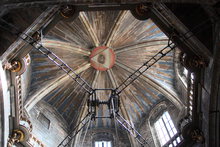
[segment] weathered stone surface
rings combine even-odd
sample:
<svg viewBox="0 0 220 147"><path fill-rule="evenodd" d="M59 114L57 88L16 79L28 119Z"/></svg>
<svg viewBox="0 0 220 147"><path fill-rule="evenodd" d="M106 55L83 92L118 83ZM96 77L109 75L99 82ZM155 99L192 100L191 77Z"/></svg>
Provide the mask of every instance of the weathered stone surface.
<svg viewBox="0 0 220 147"><path fill-rule="evenodd" d="M113 147L115 146L120 147L131 147L131 145L129 139L125 130L124 130L120 127L121 128L117 128L118 133L118 137L116 134L116 132L114 128L99 128L88 130L87 135L86 133L85 141L82 146L82 140L85 134L85 132L83 132L79 141L78 140L79 147L88 147L94 146L96 140L97 141L111 141Z"/></svg>
<svg viewBox="0 0 220 147"><path fill-rule="evenodd" d="M57 54L75 70L79 71L80 75L96 88L111 88L120 83L146 61L167 44L167 38L155 24L150 20L140 22L134 18L128 11L97 11L93 12L83 12L73 21L60 21L54 28L53 26L44 41L44 45L52 50ZM30 88L31 90L27 98L31 98L30 117L34 128L33 134L47 146L57 146L76 123L78 117L80 112L87 108L81 104L86 97L85 93L78 84L67 80L59 81L64 74L44 57L36 53L32 52L32 82ZM137 127L141 134L146 137L150 145L154 146L154 140L148 116L149 111L153 109L156 104L164 100L169 99L167 108L176 127L180 118L184 116L184 112L185 106L182 104L187 104L187 93L186 88L178 76L177 69L173 64L179 60L169 53L168 56L164 58L147 71L145 75L141 77L130 86L121 94L122 112L132 124ZM219 34L216 34L215 49L210 49L211 53L195 44L196 48L192 49L196 53L202 56L208 56L210 60L208 67L202 68L198 78L195 103L197 107L193 110L197 119L196 125L203 131L205 138L205 146L219 146L219 98ZM66 1L40 1L22 0L6 1L4 0L0 2L2 10L0 16L8 13L11 22L15 24L23 30L27 28L30 24L43 10L31 9L38 12L33 12L31 16L25 14L26 10L24 7L42 6L42 4L49 4L66 3ZM85 139L84 146L91 146L95 140L103 139L112 140L114 145L118 147L131 146L131 140L124 130L119 130L119 138L115 135L114 124L110 121L102 119L96 121L90 129ZM107 72L98 72L89 65L89 59L90 51L98 45L106 44L114 49L116 56L116 64ZM170 13L175 6L171 5L171 11L163 12L159 18L166 19L159 25L166 26L168 23L170 31L177 31L183 28L181 24L175 16ZM83 1L75 0L69 0L73 4L95 4L131 4L140 2L132 0L128 1L90 0ZM0 39L3 53L15 38L7 32L1 30ZM214 0L184 0L180 1L174 0L168 0L163 2L188 3L202 3L211 5L217 2ZM212 38L209 33L204 33L202 29L205 25L198 30L201 34L202 40L208 40L208 47L212 47ZM99 107L98 115L106 115L108 111L108 107ZM101 92L98 96L103 100L108 97L109 92ZM203 23L190 19L186 22L192 22L196 26ZM17 7L21 8L21 13L17 10L11 11ZM39 120L39 114L43 114L43 120ZM0 120L6 124L8 120L3 120L1 115ZM217 28L213 33L220 33ZM151 0L144 0L143 2L151 2ZM176 16L181 17L182 12ZM189 24L185 24L187 27L192 26ZM215 18L211 21L215 24ZM3 129L1 122L0 129ZM189 28L184 31L194 29ZM59 82L63 84L53 84ZM81 140L77 140L80 145ZM177 36L184 40L185 38ZM22 88L28 88L27 85ZM84 135L82 132L81 139ZM219 3L215 6L219 7ZM2 115L2 108L0 112Z"/></svg>
<svg viewBox="0 0 220 147"><path fill-rule="evenodd" d="M68 130L69 132L67 125L62 117L58 114L56 110L55 110L48 104L42 101L43 102L38 103L34 108L30 110L30 121L32 122L33 128L33 133L42 143L48 147L51 147L56 146L66 137ZM40 113L44 115L50 122L49 127L48 127L40 120L39 119L39 115Z"/></svg>

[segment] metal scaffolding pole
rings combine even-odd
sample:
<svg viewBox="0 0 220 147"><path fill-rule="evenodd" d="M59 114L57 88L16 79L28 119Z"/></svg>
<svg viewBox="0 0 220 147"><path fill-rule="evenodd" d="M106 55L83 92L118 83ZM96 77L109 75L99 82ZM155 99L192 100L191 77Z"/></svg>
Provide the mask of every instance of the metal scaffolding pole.
<svg viewBox="0 0 220 147"><path fill-rule="evenodd" d="M9 26L12 27L17 30L16 34L12 32L8 29L2 26L1 27L11 33L18 36L21 39L32 46L32 47L40 52L44 55L50 60L54 63L62 70L72 79L79 84L82 88L86 90L86 92L90 93L90 95L93 91L92 87L78 74L67 64L60 58L54 53L50 50L42 46L39 42L40 37L36 37L36 38L34 37L40 35L34 34L36 36L29 36L28 34L21 32L19 32L18 28L2 19L0 19L3 22ZM19 34L21 35L18 35Z"/></svg>
<svg viewBox="0 0 220 147"><path fill-rule="evenodd" d="M85 134L84 134L82 142L81 147L83 147L85 139L86 136L91 123L91 116L93 115L90 115L89 121L87 126L86 129Z"/></svg>
<svg viewBox="0 0 220 147"><path fill-rule="evenodd" d="M92 114L88 113L74 128L72 132L67 135L64 139L58 146L59 147L68 147L66 146L70 145L72 139L86 126L91 120ZM83 126L80 126L81 125Z"/></svg>
<svg viewBox="0 0 220 147"><path fill-rule="evenodd" d="M111 110L113 114L114 121L116 136L116 146L119 142L119 137L118 133L117 126L116 116L114 112L115 112L115 105L114 100L115 99L111 98L111 102L110 102L112 105L112 110Z"/></svg>
<svg viewBox="0 0 220 147"><path fill-rule="evenodd" d="M117 113L115 113L116 119L123 128L125 128L125 130L131 134L142 146L146 146L147 145L149 147L150 147L150 146L147 141L134 127L126 120L120 115Z"/></svg>
<svg viewBox="0 0 220 147"><path fill-rule="evenodd" d="M116 92L117 96L119 94L131 84L139 77L144 74L145 70L146 71L152 66L156 63L162 58L172 51L176 46L173 42L172 43L170 39L168 42L168 45L165 47L155 55L152 57L140 67L135 71L123 82L116 88Z"/></svg>

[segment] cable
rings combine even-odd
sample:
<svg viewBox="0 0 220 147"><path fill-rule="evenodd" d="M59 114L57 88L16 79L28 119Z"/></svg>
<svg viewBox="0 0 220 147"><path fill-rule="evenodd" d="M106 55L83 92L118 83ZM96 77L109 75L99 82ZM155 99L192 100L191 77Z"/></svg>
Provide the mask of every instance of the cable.
<svg viewBox="0 0 220 147"><path fill-rule="evenodd" d="M88 128L89 128L91 123L91 119L92 115L88 118L89 120L89 122L84 135L82 142L82 147L83 147L85 138L87 134Z"/></svg>
<svg viewBox="0 0 220 147"><path fill-rule="evenodd" d="M118 142L119 139L117 127L116 115L115 114L114 105L113 98L111 98L112 108L113 116L114 118L114 122L116 134L116 141L117 143L115 144L119 144L119 140Z"/></svg>

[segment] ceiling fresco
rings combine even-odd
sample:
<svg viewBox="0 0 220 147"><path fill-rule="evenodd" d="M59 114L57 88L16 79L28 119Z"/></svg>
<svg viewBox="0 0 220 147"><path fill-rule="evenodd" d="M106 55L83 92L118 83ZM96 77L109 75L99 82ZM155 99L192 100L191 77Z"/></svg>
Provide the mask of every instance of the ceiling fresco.
<svg viewBox="0 0 220 147"><path fill-rule="evenodd" d="M43 46L51 50L56 54L72 68L94 88L115 88L120 84L133 72L145 62L166 46L168 42L168 38L150 19L143 21L136 20L129 11L92 11L90 12L80 12L78 17L72 21L61 21L56 24L42 40ZM62 116L69 125L74 125L81 111L86 108L85 100L87 97L85 90L83 89L54 64L38 51L34 50L30 53L31 61L31 72L30 76L31 80L28 95L25 102L26 108L30 109L33 107L32 102L45 101L55 108ZM132 123L137 123L143 116L147 114L155 104L166 98L161 89L176 94L173 84L174 83L173 54L171 51L167 56L163 58L155 64L120 94L121 105L121 109L120 113L127 116ZM100 119L92 123L92 127L113 127L114 122L109 119ZM97 116L103 116L108 115L108 108L105 106L100 106ZM101 91L97 94L100 100L106 100L109 95L109 91Z"/></svg>

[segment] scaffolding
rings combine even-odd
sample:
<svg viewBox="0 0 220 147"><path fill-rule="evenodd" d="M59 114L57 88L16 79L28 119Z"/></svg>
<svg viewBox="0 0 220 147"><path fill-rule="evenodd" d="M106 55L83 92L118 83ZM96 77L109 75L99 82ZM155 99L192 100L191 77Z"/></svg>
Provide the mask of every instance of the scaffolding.
<svg viewBox="0 0 220 147"><path fill-rule="evenodd" d="M116 134L118 135L117 130L117 122L129 133L143 146L149 146L148 142L130 123L119 114L120 104L120 96L121 92L122 92L145 72L157 62L168 54L177 46L173 43L170 38L166 47L165 47L152 57L136 70L115 89L93 89L91 85L90 85L65 62L62 59L49 49L45 47L41 44L41 33L37 32L37 35L30 36L24 33L19 32L17 36L25 42L29 44L36 50L40 52L44 55L58 67L62 70L69 76L70 76L72 80L78 83L85 91L89 93L89 96L87 101L88 111L86 115L74 128L64 139L57 147L63 147L70 146L71 142L82 129L88 124L90 124L90 121L96 121L96 119L104 118L109 119L114 119L115 125ZM109 116L96 116L97 109L101 105L107 105L109 109ZM111 91L111 93L108 100L102 101L98 98L96 93L101 90L106 91ZM19 30L15 27L1 19L1 21L9 25L17 30ZM11 30L6 30L9 31Z"/></svg>

